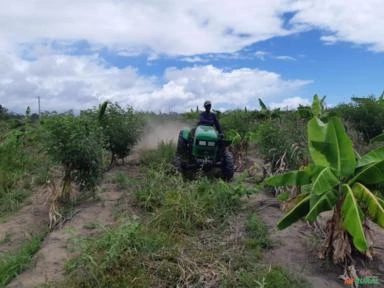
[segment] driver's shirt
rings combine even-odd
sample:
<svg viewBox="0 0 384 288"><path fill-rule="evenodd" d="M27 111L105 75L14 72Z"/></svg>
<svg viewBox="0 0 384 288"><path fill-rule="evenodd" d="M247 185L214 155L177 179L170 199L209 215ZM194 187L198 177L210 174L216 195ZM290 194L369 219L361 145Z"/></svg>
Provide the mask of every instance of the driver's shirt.
<svg viewBox="0 0 384 288"><path fill-rule="evenodd" d="M198 124L198 125L202 125L213 126L216 128L219 133L222 133L221 127L217 119L215 114L211 112L207 113L209 112L203 111L205 112L200 113L200 118Z"/></svg>

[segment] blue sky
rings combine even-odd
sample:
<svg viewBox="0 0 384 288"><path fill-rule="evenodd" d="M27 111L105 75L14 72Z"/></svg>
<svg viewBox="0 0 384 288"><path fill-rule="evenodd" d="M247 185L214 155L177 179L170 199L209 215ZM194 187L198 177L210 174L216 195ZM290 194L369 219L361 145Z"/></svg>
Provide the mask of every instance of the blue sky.
<svg viewBox="0 0 384 288"><path fill-rule="evenodd" d="M308 104L315 93L327 96L327 104L332 105L348 101L353 96L380 95L384 89L384 34L380 28L384 22L384 2L377 0L364 1L360 0L277 0L239 1L195 0L186 3L174 0L161 0L157 1L101 0L93 4L88 1L58 0L53 3L47 0L20 1L0 5L0 55L0 104L18 112L25 111L26 105L36 111L36 99L40 95L44 110L86 109L106 100L118 102L123 105L131 105L139 110L166 111L186 111L202 104L205 99L211 99L217 109L258 108L257 98L261 98L272 107L294 108L301 104Z"/></svg>

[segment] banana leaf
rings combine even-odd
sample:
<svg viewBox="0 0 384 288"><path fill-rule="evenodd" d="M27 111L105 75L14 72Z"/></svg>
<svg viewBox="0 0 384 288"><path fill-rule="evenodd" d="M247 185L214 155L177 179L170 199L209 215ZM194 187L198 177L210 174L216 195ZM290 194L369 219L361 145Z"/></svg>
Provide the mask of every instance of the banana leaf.
<svg viewBox="0 0 384 288"><path fill-rule="evenodd" d="M325 141L328 124L324 123L318 117L313 117L308 123L307 127L308 135L308 145L309 151L311 158L315 165L325 167L329 167L330 165L325 153L327 149Z"/></svg>
<svg viewBox="0 0 384 288"><path fill-rule="evenodd" d="M329 143L329 149L326 154L325 154L331 167L336 171L336 176L349 176L354 173L355 168L356 164L355 155L352 142L348 136L340 119L336 117L332 117L329 121L326 133L326 137L325 139L326 143Z"/></svg>
<svg viewBox="0 0 384 288"><path fill-rule="evenodd" d="M370 164L379 162L384 161L384 147L380 147L380 148L373 150L366 154L361 157L358 161L357 167L360 167L370 165Z"/></svg>
<svg viewBox="0 0 384 288"><path fill-rule="evenodd" d="M382 161L373 163L369 165L361 167L357 172L356 176L347 183L352 184L357 181L366 185L367 184L379 184L384 182L384 160Z"/></svg>
<svg viewBox="0 0 384 288"><path fill-rule="evenodd" d="M310 199L310 195L309 195L303 199L282 218L277 225L278 229L282 230L288 227L300 219L306 216L309 211L310 205L309 207Z"/></svg>
<svg viewBox="0 0 384 288"><path fill-rule="evenodd" d="M259 98L258 97L259 104L261 108L261 111L268 111L269 110L262 100Z"/></svg>
<svg viewBox="0 0 384 288"><path fill-rule="evenodd" d="M333 209L337 201L337 195L334 190L332 190L325 193L320 197L319 198L314 195L311 195L311 201L313 197L314 197L318 198L313 205L311 203L311 208L305 219L311 222L315 221L318 216L321 212L327 211Z"/></svg>
<svg viewBox="0 0 384 288"><path fill-rule="evenodd" d="M319 196L323 194L325 192L329 191L335 186L340 183L340 182L329 167L324 167L321 171L316 177L313 182L312 187L312 193Z"/></svg>
<svg viewBox="0 0 384 288"><path fill-rule="evenodd" d="M280 186L297 185L301 185L310 184L311 180L311 175L309 171L303 170L296 170L298 171L294 171L278 175L273 176L266 179L266 183L269 185L274 186Z"/></svg>
<svg viewBox="0 0 384 288"><path fill-rule="evenodd" d="M372 141L370 142L383 142L384 140L384 133L383 133L379 135L378 135L370 140Z"/></svg>
<svg viewBox="0 0 384 288"><path fill-rule="evenodd" d="M382 208L384 208L384 200L376 196L378 200L378 201Z"/></svg>
<svg viewBox="0 0 384 288"><path fill-rule="evenodd" d="M363 221L362 216L359 210L359 206L350 186L345 183L342 187L345 193L345 197L342 208L343 224L343 228L349 232L353 239L353 244L360 252L364 253L368 248L368 244L365 235L363 225Z"/></svg>
<svg viewBox="0 0 384 288"><path fill-rule="evenodd" d="M373 221L383 228L384 228L384 209L380 204L379 199L366 187L360 183L357 183L353 185L352 190L354 194L354 195L358 201L364 203L366 208L367 208L368 214L372 220Z"/></svg>
<svg viewBox="0 0 384 288"><path fill-rule="evenodd" d="M318 96L319 95L314 95L312 106L312 112L315 117L319 117L322 111L322 107L321 102Z"/></svg>

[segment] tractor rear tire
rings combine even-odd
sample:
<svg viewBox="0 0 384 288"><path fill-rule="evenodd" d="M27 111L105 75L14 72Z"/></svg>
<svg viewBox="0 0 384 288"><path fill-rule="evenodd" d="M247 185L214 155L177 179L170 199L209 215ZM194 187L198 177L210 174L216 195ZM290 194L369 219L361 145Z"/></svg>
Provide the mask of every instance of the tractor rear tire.
<svg viewBox="0 0 384 288"><path fill-rule="evenodd" d="M182 164L182 160L180 156L178 155L176 155L173 160L173 166L175 167L176 171L177 171L182 174L184 173L184 169Z"/></svg>
<svg viewBox="0 0 384 288"><path fill-rule="evenodd" d="M232 179L234 175L234 161L233 154L227 149L225 149L224 154L222 160L221 169L223 178L228 181Z"/></svg>
<svg viewBox="0 0 384 288"><path fill-rule="evenodd" d="M183 131L180 131L177 144L177 148L176 150L178 155L181 155L186 156L188 153L187 142L183 137Z"/></svg>

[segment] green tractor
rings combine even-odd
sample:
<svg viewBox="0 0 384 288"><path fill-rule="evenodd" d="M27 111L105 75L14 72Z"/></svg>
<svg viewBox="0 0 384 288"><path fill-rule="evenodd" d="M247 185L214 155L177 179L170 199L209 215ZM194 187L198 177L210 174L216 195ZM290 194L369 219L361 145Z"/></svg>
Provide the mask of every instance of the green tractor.
<svg viewBox="0 0 384 288"><path fill-rule="evenodd" d="M214 127L202 125L198 125L195 129L185 128L180 131L178 139L176 155L175 154L174 163L176 169L184 175L190 171L195 172L201 169L205 172L218 168L221 170L221 177L226 180L232 180L234 173L234 160L231 152L228 148L232 141L224 140L222 135L218 133Z"/></svg>

